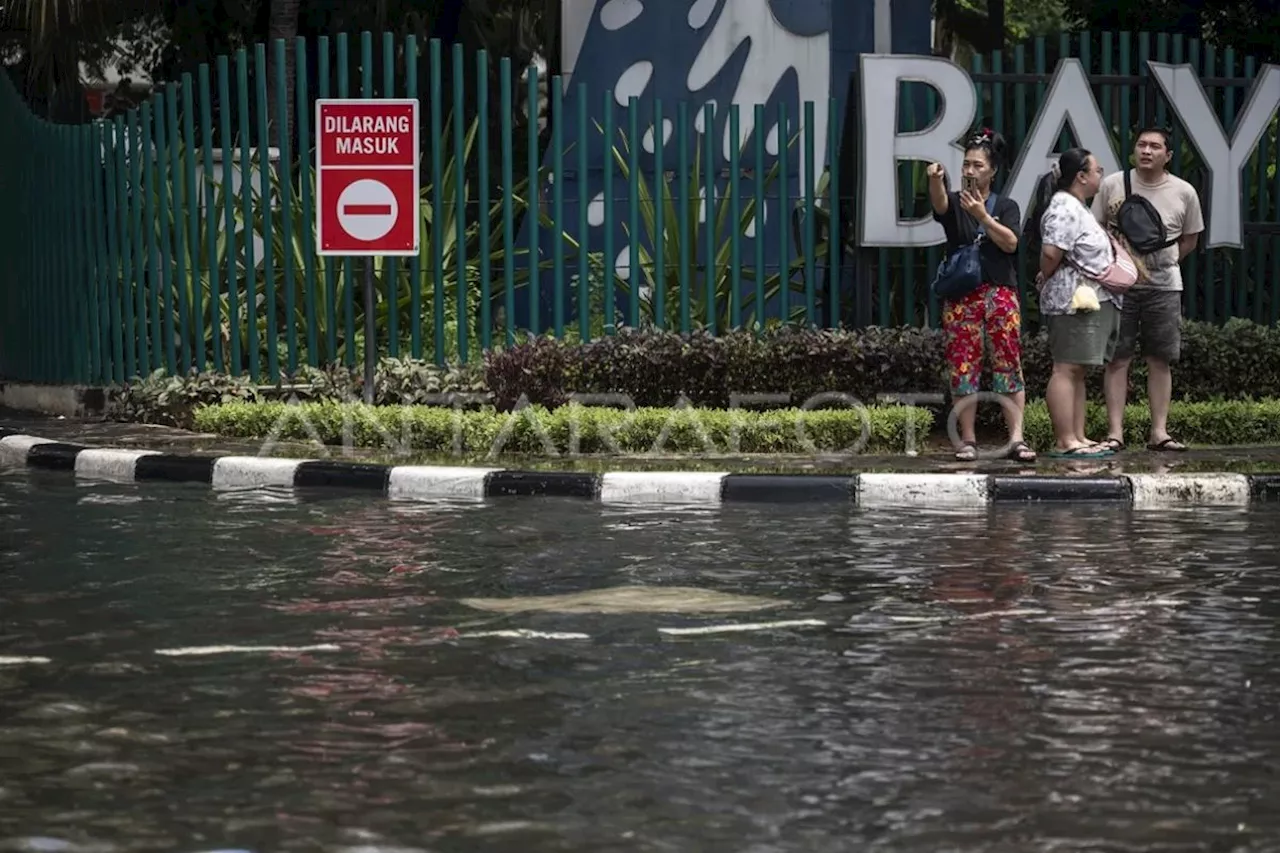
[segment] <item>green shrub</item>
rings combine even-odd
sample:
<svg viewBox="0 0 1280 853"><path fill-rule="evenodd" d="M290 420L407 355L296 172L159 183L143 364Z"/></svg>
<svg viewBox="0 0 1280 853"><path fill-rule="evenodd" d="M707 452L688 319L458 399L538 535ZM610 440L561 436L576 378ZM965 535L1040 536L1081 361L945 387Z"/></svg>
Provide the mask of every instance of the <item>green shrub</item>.
<svg viewBox="0 0 1280 853"><path fill-rule="evenodd" d="M329 401L289 404L275 401L259 403L228 403L201 408L194 417L198 429L234 438L315 441L333 445L342 444L346 435L355 446L427 453L458 453L475 456L504 453L556 455L566 454L655 453L900 453L927 435L933 423L930 412L916 407L891 406L813 411L785 409L762 412L748 410L639 408L633 411L569 404L552 410L534 405L507 414L488 408L476 411L426 406L376 407Z"/></svg>
<svg viewBox="0 0 1280 853"><path fill-rule="evenodd" d="M717 337L702 331L684 334L658 330L629 330L585 343L539 338L487 354L483 363L443 366L409 358L383 359L378 366L373 399L378 405L486 405L510 412L523 400L552 410L570 403L576 395L620 395L639 407L666 408L684 401L703 409L732 408L738 395L784 395L773 407L811 407L815 394L843 393L871 406L881 394L928 393L946 395L948 372L944 355L945 335L939 330L913 327L819 330L779 327L761 335L736 330ZM112 393L108 416L118 419L190 427L198 407L232 400L255 401L294 397L306 401L349 401L361 399L362 371L339 367L303 368L284 386L256 386L244 379L209 372L174 377L158 372ZM1182 360L1175 370L1175 397L1181 401L1280 398L1280 330L1236 318L1222 326L1184 322ZM1023 365L1029 399L1042 398L1052 367L1045 334L1023 338ZM1130 402L1141 405L1146 399L1146 368L1139 358L1130 372ZM1001 408L992 402L979 408L979 424L998 426ZM1090 400L1102 403L1102 369L1089 372ZM946 409L931 406L938 423L945 423ZM990 388L989 371L983 387Z"/></svg>
<svg viewBox="0 0 1280 853"><path fill-rule="evenodd" d="M488 401L483 364L471 363L441 366L425 360L402 357L381 359L374 368L374 405L397 405L420 404L453 405L455 395L478 395ZM303 366L284 390L300 399L354 401L361 398L363 391L363 368L352 371L344 366L333 366L322 369Z"/></svg>
<svg viewBox="0 0 1280 853"><path fill-rule="evenodd" d="M528 402L553 408L568 402L572 394L624 394L637 406L675 406L682 397L699 407L724 408L732 405L735 394L787 394L791 405L801 405L816 394L834 392L847 393L867 405L876 402L877 394L941 390L945 385L940 334L922 328L869 329L857 332L781 327L758 337L752 332L732 331L715 337L702 330L684 335L657 330L625 330L614 336L574 345L543 338L486 355L486 382L499 409L508 412L524 395Z"/></svg>
<svg viewBox="0 0 1280 853"><path fill-rule="evenodd" d="M845 392L868 404L887 393L946 393L948 385L944 333L936 329L906 327L847 330L812 330L782 327L759 336L738 330L715 337L700 331L687 334L658 330L627 330L615 336L584 343L564 343L542 338L486 355L485 379L498 409L508 411L521 399L551 408L566 404L573 394L625 394L639 406L671 406L682 397L697 406L726 407L734 394L788 393L790 405L800 405L818 392ZM1237 318L1223 325L1184 321L1181 363L1175 368L1175 396L1186 401L1280 397L1280 330ZM1023 338L1023 368L1029 398L1043 397L1052 369L1046 333ZM1139 403L1146 400L1146 368L1139 356L1130 370L1130 402ZM1090 399L1102 402L1102 369L1089 372ZM992 403L981 408L983 422L996 423L1000 418L999 407ZM990 388L989 369L984 377L984 389Z"/></svg>
<svg viewBox="0 0 1280 853"><path fill-rule="evenodd" d="M157 370L146 377L117 389L108 395L106 413L109 419L187 428L192 426L194 413L199 407L235 401L249 403L261 399L256 387L246 379L213 372L194 373L184 376L169 375L164 370Z"/></svg>
<svg viewBox="0 0 1280 853"><path fill-rule="evenodd" d="M321 368L302 366L291 380L278 386L255 384L248 379L210 371L173 375L161 370L112 390L108 396L107 417L114 420L157 424L188 428L194 427L194 413L199 407L234 401L251 402L293 398L306 401L359 401L363 391L363 373L338 365ZM452 406L458 403L477 405L490 402L484 382L484 367L480 363L446 366L408 358L382 359L376 367L373 399L377 405L426 404Z"/></svg>
<svg viewBox="0 0 1280 853"><path fill-rule="evenodd" d="M1171 434L1182 442L1195 445L1231 445L1280 444L1280 398L1257 401L1211 401L1189 402L1175 401L1170 408L1168 428ZM1028 402L1024 418L1024 435L1029 445L1040 451L1050 450L1054 441L1052 426L1047 407L1043 401ZM1128 447L1137 449L1146 447L1150 430L1150 412L1144 404L1130 404L1126 408L1124 441ZM1096 441L1107 436L1108 428L1105 405L1090 402L1086 416L1086 434Z"/></svg>
<svg viewBox="0 0 1280 853"><path fill-rule="evenodd" d="M1280 329L1236 317L1221 325L1192 321L1183 321L1180 361L1174 368L1174 395L1179 401L1243 400L1280 397ZM1046 333L1023 340L1023 363L1029 397L1043 397L1052 368ZM1130 367L1128 400L1132 403L1145 403L1147 396L1147 368L1139 352ZM1103 403L1103 369L1090 370L1088 377L1088 396L1091 401Z"/></svg>

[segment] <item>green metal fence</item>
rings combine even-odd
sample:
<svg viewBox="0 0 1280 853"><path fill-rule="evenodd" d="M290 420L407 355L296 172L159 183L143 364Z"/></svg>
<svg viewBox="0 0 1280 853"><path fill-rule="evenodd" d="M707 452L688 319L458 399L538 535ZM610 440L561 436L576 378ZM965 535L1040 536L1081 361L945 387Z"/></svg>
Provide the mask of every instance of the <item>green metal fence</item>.
<svg viewBox="0 0 1280 853"><path fill-rule="evenodd" d="M567 115L554 79L549 131L522 117L522 106L539 100L537 71L412 38L367 33L327 38L243 49L166 85L138 108L87 126L54 126L30 115L7 80L0 82L0 99L14 118L0 129L0 154L13 192L0 244L12 260L0 296L0 377L43 382L119 383L159 369L174 372L214 370L274 383L304 365L361 364L365 343L360 259L319 257L315 250L312 104L315 97L418 97L424 116L421 251L414 259L375 259L374 347L381 353L450 362L470 360L536 332L587 337L611 333L624 324L663 323L674 305L683 326L706 325L729 303L722 327L767 320L734 304L741 282L754 279L756 296L775 298L784 276L744 265L738 248L754 202L733 191L721 199L705 167L714 222L698 223L699 157L680 156L681 185L647 177L633 141L644 119L637 101L605 113L616 139L603 167L628 176L629 234L657 230L653 248L632 239L632 266L650 286L633 288L605 258L613 248L578 246L568 226L585 221L590 200L579 196L570 207L552 176L578 157L562 140L572 122L578 139L606 130L591 126L583 109ZM813 299L813 274L804 277L805 262L826 249L808 225L802 247L792 247L785 285ZM701 265L689 257L699 230L725 236L725 250L713 242ZM538 236L517 238L531 216L559 250L538 255ZM794 188L774 197L811 210L823 202ZM516 298L532 300L532 323L516 323ZM289 99L284 75L288 50L297 70ZM577 288L576 317L566 317L564 293ZM539 298L551 292L555 309L538 317ZM542 166L547 146L561 153Z"/></svg>
<svg viewBox="0 0 1280 853"><path fill-rule="evenodd" d="M812 127L815 110L828 110L833 169L818 169L788 186L786 165L814 149L812 135L803 130L780 144L781 168L768 166L761 140L729 156L730 170L748 180L718 185L690 131L689 105L679 105L677 162L643 167L639 139L654 115L634 101L615 112L609 91L603 126L591 126L584 108L567 115L554 79L547 131L521 113L539 94L536 71L404 36L362 34L240 50L167 85L137 109L87 126L54 126L30 115L6 77L0 89L8 120L0 129L0 175L8 190L0 246L8 261L0 292L0 378L45 382L117 383L154 371L214 370L275 382L303 365L360 364L366 341L359 263L315 254L312 105L314 97L420 97L424 119L422 249L415 259L375 259L377 351L445 362L468 360L537 332L588 338L636 325L713 329L774 323L914 325L938 323L938 307L927 288L941 248L860 250L850 245L854 139L844 143L834 103L804 105L801 127ZM983 122L1002 128L1016 148L1023 142L1058 56L1076 56L1107 82L1094 88L1120 152L1129 150L1136 127L1173 118L1141 61L1192 61L1229 128L1254 78L1256 64L1174 37L1103 33L1065 36L973 61ZM1275 122L1244 170L1246 248L1199 252L1187 262L1187 314L1214 322L1239 315L1274 324L1280 317L1280 179ZM597 246L580 245L590 199L569 198L547 177L585 166L581 151L565 150L563 135L613 139L604 167L626 177L625 198L605 197L624 206L627 234L649 235L648 245L631 239L625 278L618 273L612 236ZM780 230L780 262L768 263L757 240L748 251L744 236L766 202L802 225ZM903 164L899 178L903 217L927 213L923 164ZM520 230L534 216L560 250L542 258ZM1177 139L1183 158L1176 171L1205 191L1199 155ZM917 116L905 111L903 131L930 121L933 103ZM533 321L518 324L517 298L534 304ZM1034 291L1023 290L1029 324L1035 326ZM535 310L546 293L553 294L551 317ZM287 52L297 70L287 87ZM754 108L755 127L764 127L762 107Z"/></svg>

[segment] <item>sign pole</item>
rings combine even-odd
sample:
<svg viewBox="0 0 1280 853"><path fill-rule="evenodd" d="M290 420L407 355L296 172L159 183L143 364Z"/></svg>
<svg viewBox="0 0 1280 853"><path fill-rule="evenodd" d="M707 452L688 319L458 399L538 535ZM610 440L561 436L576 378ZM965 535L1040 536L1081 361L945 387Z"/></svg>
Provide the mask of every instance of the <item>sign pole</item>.
<svg viewBox="0 0 1280 853"><path fill-rule="evenodd" d="M320 256L363 257L364 344L363 403L373 405L377 357L374 266L378 257L411 257L419 255L421 215L419 185L419 100L413 99L320 99L315 102L317 198L315 224Z"/></svg>
<svg viewBox="0 0 1280 853"><path fill-rule="evenodd" d="M376 328L374 312L374 271L375 257L371 255L366 257L363 282L365 319L364 352L364 378L363 397L366 405L372 405L374 400L374 388L376 368Z"/></svg>

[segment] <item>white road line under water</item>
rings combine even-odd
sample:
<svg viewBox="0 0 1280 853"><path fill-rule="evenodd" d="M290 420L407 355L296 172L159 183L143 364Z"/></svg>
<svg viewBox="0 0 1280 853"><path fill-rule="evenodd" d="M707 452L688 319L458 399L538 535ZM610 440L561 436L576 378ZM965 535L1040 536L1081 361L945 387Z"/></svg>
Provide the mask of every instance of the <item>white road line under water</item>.
<svg viewBox="0 0 1280 853"><path fill-rule="evenodd" d="M508 629L460 634L458 639L484 638L511 638L534 639L567 640L585 640L591 638L587 634L572 632L545 632L526 629Z"/></svg>
<svg viewBox="0 0 1280 853"><path fill-rule="evenodd" d="M156 649L153 654L168 657L193 657L235 654L340 652L344 648L336 644L292 645L221 645L197 646ZM656 629L659 634L672 635L702 635L759 631L783 628L810 627L822 627L827 624L820 620L803 619L770 622L725 624L691 627L660 627ZM551 632L526 629L503 629L460 634L455 639L461 640L492 638L567 641L591 640L591 635L578 632ZM24 656L0 656L0 666L16 666L30 664L48 664L53 662L47 657Z"/></svg>
<svg viewBox="0 0 1280 853"><path fill-rule="evenodd" d="M37 656L0 656L0 666L17 666L33 664L47 664L52 662L50 658Z"/></svg>
<svg viewBox="0 0 1280 853"><path fill-rule="evenodd" d="M156 649L155 654L169 657L214 655L221 654L248 653L315 652L319 651L334 652L341 651L341 647L334 644L318 644L302 646L274 646L270 645L256 646L223 645L194 647L184 647L168 649Z"/></svg>
<svg viewBox="0 0 1280 853"><path fill-rule="evenodd" d="M934 623L972 621L991 619L1013 616L1028 616L1045 615L1048 611L1041 609L1009 609L1005 610L996 610L974 613L931 616L888 615L889 621L908 623Z"/></svg>
<svg viewBox="0 0 1280 853"><path fill-rule="evenodd" d="M760 631L779 628L802 627L822 627L827 624L820 620L808 619L753 623L740 623L680 628L662 627L657 629L659 633L670 635L702 635L720 633Z"/></svg>

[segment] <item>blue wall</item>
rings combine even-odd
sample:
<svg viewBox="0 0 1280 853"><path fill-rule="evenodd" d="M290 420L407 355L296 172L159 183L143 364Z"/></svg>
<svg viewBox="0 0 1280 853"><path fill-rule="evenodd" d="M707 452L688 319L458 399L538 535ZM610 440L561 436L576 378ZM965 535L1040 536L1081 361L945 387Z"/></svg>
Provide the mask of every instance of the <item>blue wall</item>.
<svg viewBox="0 0 1280 853"><path fill-rule="evenodd" d="M799 132L804 100L814 102L818 178L835 153L827 143L829 98L836 98L836 136L844 134L850 82L860 53L873 51L875 0L565 0L565 14L591 14L563 101L562 148L565 152L561 226L579 240L580 189L583 181L590 215L586 239L588 252L601 252L605 243L602 220L613 225L613 261L624 275L628 267L628 185L615 163L612 215L603 216L604 158L607 150L598 127L605 124L604 96L609 89L625 104L627 95L638 95L640 143L654 124L655 98L661 99L661 117L671 125L662 148L663 168L671 175L678 167L678 109L687 103L691 168L696 155L705 163L706 141L698 129L704 104L714 100L713 149L717 195L726 194L728 103L738 103L743 168L753 168L757 135L775 129L780 104L785 106L792 136ZM893 53L929 53L931 37L929 0L893 0ZM771 274L778 270L782 250L778 202L766 197L765 227L741 240L742 266L755 267L755 239L765 239L765 264ZM789 197L804 202L804 145L799 140L788 151L786 185ZM566 300L562 307L568 328L576 325L576 294L572 278L578 269L573 247L562 247ZM546 330L554 320L553 273L548 269L540 274L539 325ZM579 173L578 105L585 97L587 116L587 172ZM613 101L614 145L622 151L629 120L627 107ZM691 262L692 280L701 293L706 246L702 239ZM529 325L529 289L521 288L516 323ZM551 233L540 234L541 260L549 263L556 251ZM645 177L653 175L654 154L642 146L640 166ZM750 130L756 103L765 105L765 127ZM739 191L744 205L755 189L751 176L741 179ZM542 188L545 214L554 216L552 189ZM790 236L789 256L794 261L802 247ZM766 150L765 171L777 161L775 153ZM542 161L550 168L554 161L550 143ZM648 247L648 233L642 221L637 234ZM528 220L518 245L529 246ZM754 292L754 283L744 277L743 292ZM625 312L626 297L618 291L618 308ZM679 258L664 258L664 265L675 269ZM727 230L714 236L720 245L728 238ZM668 305L679 297L669 291ZM777 317L776 304L767 313Z"/></svg>

